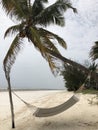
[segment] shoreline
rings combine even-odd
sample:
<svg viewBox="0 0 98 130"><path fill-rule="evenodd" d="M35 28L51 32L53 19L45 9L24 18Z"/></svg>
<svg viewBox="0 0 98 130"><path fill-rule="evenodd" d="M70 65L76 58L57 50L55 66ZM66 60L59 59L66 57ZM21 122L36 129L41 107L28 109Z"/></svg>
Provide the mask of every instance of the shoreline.
<svg viewBox="0 0 98 130"><path fill-rule="evenodd" d="M64 89L12 89L12 91L64 91L62 90L67 91L66 88ZM0 92L5 92L3 91L7 92L9 90L5 89L0 89Z"/></svg>

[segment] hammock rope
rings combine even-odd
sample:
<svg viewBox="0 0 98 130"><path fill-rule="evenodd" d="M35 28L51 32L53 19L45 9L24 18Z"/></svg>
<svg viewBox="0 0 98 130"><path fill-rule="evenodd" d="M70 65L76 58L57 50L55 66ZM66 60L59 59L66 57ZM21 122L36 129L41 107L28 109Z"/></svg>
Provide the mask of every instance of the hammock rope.
<svg viewBox="0 0 98 130"><path fill-rule="evenodd" d="M36 111L37 107L33 105L32 105L24 100L18 95L13 91L11 92L21 101L29 108L33 108L34 110L34 107Z"/></svg>

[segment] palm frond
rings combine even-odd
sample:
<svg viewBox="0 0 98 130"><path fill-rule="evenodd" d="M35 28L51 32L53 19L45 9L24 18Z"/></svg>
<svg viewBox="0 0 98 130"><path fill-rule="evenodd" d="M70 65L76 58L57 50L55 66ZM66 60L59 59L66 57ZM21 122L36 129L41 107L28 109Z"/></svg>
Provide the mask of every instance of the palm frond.
<svg viewBox="0 0 98 130"><path fill-rule="evenodd" d="M7 13L7 14L13 9L13 5L12 0L1 0L1 3L3 8Z"/></svg>
<svg viewBox="0 0 98 130"><path fill-rule="evenodd" d="M58 50L53 44L47 37L42 35L42 33L38 32L40 31L35 28L32 28L30 32L31 35L30 35L29 39L31 40L35 47L42 55L46 60L46 62L47 60L53 74L56 74L58 72L58 68L59 68L57 64L57 58L54 57L56 56L49 54L51 53L47 53L50 52L46 50L53 50L51 51L55 52L60 55L59 51Z"/></svg>
<svg viewBox="0 0 98 130"><path fill-rule="evenodd" d="M50 48L49 49L54 51L55 52L60 54L60 53L56 46L55 47L55 43L48 38L48 37L44 35L45 36L41 36L42 42L42 43L46 48Z"/></svg>
<svg viewBox="0 0 98 130"><path fill-rule="evenodd" d="M57 40L59 45L66 49L67 49L67 45L65 41L63 40L64 39L55 34L49 31L42 28L40 28L40 31L43 32L44 36L45 35L50 39L56 39Z"/></svg>
<svg viewBox="0 0 98 130"><path fill-rule="evenodd" d="M13 0L13 4L14 6L12 11L11 9L10 16L13 17L14 16L17 20L28 19L29 14L30 16L30 11L29 13L30 9L29 11L27 0L16 0L18 1L14 0Z"/></svg>
<svg viewBox="0 0 98 130"><path fill-rule="evenodd" d="M48 63L52 73L56 76L60 71L61 65L61 60L60 60L56 57L53 55L52 56L50 52L49 54L49 50L55 53L56 52L46 47L45 48L46 53L45 53L44 57ZM61 55L60 53L56 53L56 54ZM48 50L48 51L47 52L47 50Z"/></svg>
<svg viewBox="0 0 98 130"><path fill-rule="evenodd" d="M10 35L12 35L18 32L19 33L23 28L23 23L21 24L15 25L8 28L5 33L4 36L4 38Z"/></svg>
<svg viewBox="0 0 98 130"><path fill-rule="evenodd" d="M42 31L42 29L38 28L40 29L37 29L38 32L40 36L41 43L47 48L49 48L49 49L54 51L60 54L60 53L56 46L55 47L55 42L50 40L50 38L46 35L48 34L44 32L46 31Z"/></svg>
<svg viewBox="0 0 98 130"><path fill-rule="evenodd" d="M49 1L47 0L35 0L32 7L32 12L33 16L32 14L33 18L39 14L44 8L44 7L43 3L47 3Z"/></svg>
<svg viewBox="0 0 98 130"><path fill-rule="evenodd" d="M23 43L21 38L19 38L18 34L13 41L7 53L3 62L5 74L7 79L8 78L9 78L10 71L12 66L14 63L16 59L16 57L22 48L23 47Z"/></svg>
<svg viewBox="0 0 98 130"><path fill-rule="evenodd" d="M12 18L13 17L17 20L27 19L28 17L28 15L30 15L28 4L27 0L2 0L2 3L3 7L7 13L7 15L8 15Z"/></svg>
<svg viewBox="0 0 98 130"><path fill-rule="evenodd" d="M30 34L29 39L33 42L34 46L40 51L43 57L44 57L45 53L44 46L42 44L41 37L38 32L36 28L34 27L30 27L30 32L29 30Z"/></svg>
<svg viewBox="0 0 98 130"><path fill-rule="evenodd" d="M60 68L58 64L57 65L58 62L57 61L59 60L52 55L48 54L47 56L47 60L51 70L54 75L57 75L59 72Z"/></svg>
<svg viewBox="0 0 98 130"><path fill-rule="evenodd" d="M93 59L91 60L95 60L98 59L98 41L96 41L94 47L93 45L90 51L90 57Z"/></svg>
<svg viewBox="0 0 98 130"><path fill-rule="evenodd" d="M47 60L51 70L54 75L57 75L60 71L61 68L62 70L62 63L61 65L62 61L59 57L60 56L61 57L63 56L59 53L55 52L55 51L48 48L46 48L46 51L48 55L47 54L46 60Z"/></svg>
<svg viewBox="0 0 98 130"><path fill-rule="evenodd" d="M56 2L43 10L36 16L34 20L35 20L36 24L40 24L41 25L46 26L52 23L55 24L59 25L60 26L64 26L65 24L63 13L64 12L68 9L71 8L75 13L76 11L76 9L72 7L71 2L70 4L69 0L57 0Z"/></svg>

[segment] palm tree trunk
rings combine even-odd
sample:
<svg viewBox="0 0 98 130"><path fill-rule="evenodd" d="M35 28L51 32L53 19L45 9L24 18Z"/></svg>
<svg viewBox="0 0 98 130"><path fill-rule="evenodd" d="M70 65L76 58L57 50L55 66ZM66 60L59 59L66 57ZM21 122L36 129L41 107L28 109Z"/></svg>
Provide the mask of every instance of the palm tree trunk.
<svg viewBox="0 0 98 130"><path fill-rule="evenodd" d="M67 63L71 65L79 68L84 71L88 74L89 70L89 69L82 65L76 62L66 58L60 54L57 53L49 49L47 49L47 52L54 56L55 57L59 59L65 63Z"/></svg>
<svg viewBox="0 0 98 130"><path fill-rule="evenodd" d="M55 57L59 59L65 63L69 64L80 69L85 72L86 75L88 75L90 71L89 69L82 65L76 62L66 58L63 56L49 49L46 50L46 51ZM92 72L92 76L95 80L96 79L97 82L98 80L98 74L96 72Z"/></svg>
<svg viewBox="0 0 98 130"><path fill-rule="evenodd" d="M11 90L10 78L11 77L7 78L8 85L8 89L10 102L11 113L12 119L12 128L15 128L14 115L14 110L13 103Z"/></svg>

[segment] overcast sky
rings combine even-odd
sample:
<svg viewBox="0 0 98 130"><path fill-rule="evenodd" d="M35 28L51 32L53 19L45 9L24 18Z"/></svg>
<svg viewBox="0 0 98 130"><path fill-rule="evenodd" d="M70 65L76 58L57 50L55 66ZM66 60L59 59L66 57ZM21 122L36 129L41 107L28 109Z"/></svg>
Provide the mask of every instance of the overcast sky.
<svg viewBox="0 0 98 130"><path fill-rule="evenodd" d="M85 60L89 58L89 51L94 42L94 41L98 40L98 0L72 0L73 6L77 8L79 14L75 14L71 11L73 10L69 10L65 13L66 25L66 26L62 28L63 27L53 26L53 25L48 27L48 30L52 31L62 37L67 43L67 50L65 50L58 46L61 52L65 57L78 61L82 63ZM47 89L64 89L64 85L63 78L58 76L54 77L49 68L48 63L44 60L40 54L32 45L27 43L25 40L26 44L24 48L18 56L16 61L13 67L12 66L11 76L11 80L13 88L21 88L42 89L40 88ZM10 37L5 39L3 37L5 30L10 26L14 24L5 14L0 7L0 88L7 88L7 83L4 75L2 62L10 44L14 37ZM50 2L51 4L51 0L49 0Z"/></svg>

